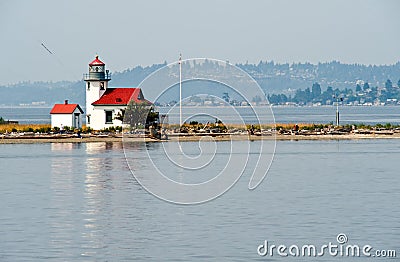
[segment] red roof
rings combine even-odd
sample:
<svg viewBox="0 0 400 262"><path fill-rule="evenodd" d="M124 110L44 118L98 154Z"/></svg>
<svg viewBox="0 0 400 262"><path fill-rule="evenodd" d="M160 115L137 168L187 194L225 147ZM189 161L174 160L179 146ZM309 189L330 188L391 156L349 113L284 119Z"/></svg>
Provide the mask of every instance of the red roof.
<svg viewBox="0 0 400 262"><path fill-rule="evenodd" d="M76 110L74 109L78 108L82 114L83 112L83 111L78 104L55 104L50 112L50 114L71 114Z"/></svg>
<svg viewBox="0 0 400 262"><path fill-rule="evenodd" d="M90 66L95 65L106 65L100 60L99 60L97 55L96 54L95 60L94 60L89 64Z"/></svg>
<svg viewBox="0 0 400 262"><path fill-rule="evenodd" d="M140 88L107 88L107 89L103 95L101 96L99 100L95 101L92 105L128 105L129 101L133 100L137 103L143 102L147 103L151 103L148 100L144 99L144 97Z"/></svg>

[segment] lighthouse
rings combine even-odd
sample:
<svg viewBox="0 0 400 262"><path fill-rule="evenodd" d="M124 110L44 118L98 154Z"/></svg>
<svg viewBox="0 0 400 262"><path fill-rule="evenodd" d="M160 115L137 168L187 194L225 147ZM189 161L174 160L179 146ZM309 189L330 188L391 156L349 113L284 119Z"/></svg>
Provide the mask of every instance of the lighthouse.
<svg viewBox="0 0 400 262"><path fill-rule="evenodd" d="M111 73L105 69L105 64L100 60L97 55L94 60L89 64L89 73L84 75L84 80L86 83L86 123L88 127L92 127L92 119L95 113L93 103L101 98L106 91L108 87L108 83L111 79Z"/></svg>
<svg viewBox="0 0 400 262"><path fill-rule="evenodd" d="M104 63L96 56L94 60L89 65L89 73L82 75L86 84L86 126L96 130L101 130L113 127L123 127L123 118L126 108L129 103L144 103L150 106L152 103L145 99L140 88L132 87L109 87L108 83L111 79L111 73L106 68Z"/></svg>

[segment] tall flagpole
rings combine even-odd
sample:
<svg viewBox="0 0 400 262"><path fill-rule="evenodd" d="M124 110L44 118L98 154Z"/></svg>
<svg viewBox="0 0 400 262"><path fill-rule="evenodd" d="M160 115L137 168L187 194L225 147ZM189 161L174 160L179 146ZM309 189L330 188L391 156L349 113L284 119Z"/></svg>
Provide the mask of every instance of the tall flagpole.
<svg viewBox="0 0 400 262"><path fill-rule="evenodd" d="M182 56L180 53L179 64L179 92L180 98L179 102L180 118L180 126L182 126Z"/></svg>
<svg viewBox="0 0 400 262"><path fill-rule="evenodd" d="M339 99L337 96L337 102L336 106L337 104L336 111L336 126L339 126Z"/></svg>

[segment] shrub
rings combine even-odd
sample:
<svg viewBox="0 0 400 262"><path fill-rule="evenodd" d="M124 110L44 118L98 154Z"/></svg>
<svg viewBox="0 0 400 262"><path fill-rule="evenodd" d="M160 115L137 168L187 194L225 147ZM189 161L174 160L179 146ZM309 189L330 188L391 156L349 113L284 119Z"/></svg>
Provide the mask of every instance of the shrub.
<svg viewBox="0 0 400 262"><path fill-rule="evenodd" d="M34 129L31 127L25 127L21 130L24 132L34 132Z"/></svg>

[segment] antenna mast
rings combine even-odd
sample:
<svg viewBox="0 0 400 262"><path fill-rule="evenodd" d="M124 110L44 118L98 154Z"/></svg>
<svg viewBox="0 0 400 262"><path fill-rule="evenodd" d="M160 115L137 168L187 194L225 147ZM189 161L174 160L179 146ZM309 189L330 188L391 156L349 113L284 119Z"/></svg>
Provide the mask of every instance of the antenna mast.
<svg viewBox="0 0 400 262"><path fill-rule="evenodd" d="M179 92L180 98L179 103L180 119L180 126L182 126L182 56L180 53L179 62Z"/></svg>

